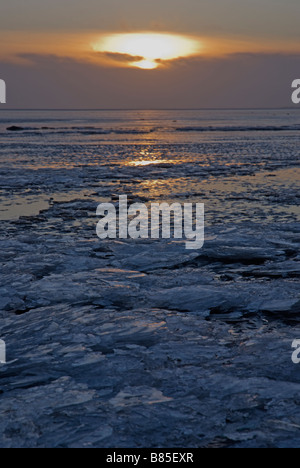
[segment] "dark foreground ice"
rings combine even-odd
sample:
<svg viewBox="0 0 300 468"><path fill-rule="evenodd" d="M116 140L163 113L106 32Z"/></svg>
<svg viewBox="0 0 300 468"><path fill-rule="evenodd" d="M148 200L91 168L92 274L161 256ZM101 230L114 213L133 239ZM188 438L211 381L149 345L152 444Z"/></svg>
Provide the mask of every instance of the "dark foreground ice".
<svg viewBox="0 0 300 468"><path fill-rule="evenodd" d="M300 445L300 366L292 362L292 341L300 338L299 249L300 237L299 214L299 155L298 136L265 134L194 143L158 144L151 143L70 145L46 144L40 147L35 141L10 141L7 152L0 155L1 205L0 338L6 341L8 365L0 365L0 447L296 447ZM188 251L180 241L113 240L99 241L95 233L97 204L126 193L133 201L198 201L206 204L206 241L202 251Z"/></svg>

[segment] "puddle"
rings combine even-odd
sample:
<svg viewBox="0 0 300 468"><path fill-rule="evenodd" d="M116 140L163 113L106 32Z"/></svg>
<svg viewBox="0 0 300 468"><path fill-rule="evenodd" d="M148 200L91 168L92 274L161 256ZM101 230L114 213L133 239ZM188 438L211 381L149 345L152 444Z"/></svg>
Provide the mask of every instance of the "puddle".
<svg viewBox="0 0 300 468"><path fill-rule="evenodd" d="M24 196L23 197L17 196L12 196L8 198L4 196L0 196L0 221L15 221L22 217L27 217L38 216L40 212L48 209L53 202L69 202L75 199L85 198L91 196L92 191L88 192L85 190L79 192L73 191L66 193L56 193L44 195Z"/></svg>

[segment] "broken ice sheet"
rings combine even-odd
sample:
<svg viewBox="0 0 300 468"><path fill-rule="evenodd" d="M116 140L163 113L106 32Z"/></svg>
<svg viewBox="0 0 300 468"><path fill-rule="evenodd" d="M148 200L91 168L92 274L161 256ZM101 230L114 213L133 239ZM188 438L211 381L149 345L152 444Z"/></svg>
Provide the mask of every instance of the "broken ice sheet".
<svg viewBox="0 0 300 468"><path fill-rule="evenodd" d="M297 133L273 132L187 132L168 131L172 117L162 132L150 133L145 142L142 135L118 135L118 141L105 129L92 136L87 129L69 128L75 125L59 121L54 125L66 127L61 134L49 129L10 135L0 122L0 194L6 219L0 223L0 338L6 341L9 366L0 367L0 446L129 447L273 446L288 445L299 446L299 371L291 360L291 343L300 336L298 316L299 292L299 146ZM96 207L103 201L109 202L126 193L132 202L204 202L206 206L206 241L202 251L187 252L183 242L164 240L154 241L108 240L101 242L96 235ZM31 203L32 212L19 212L28 200L42 202L42 207ZM135 166L131 162L164 161L164 165ZM299 119L283 112L282 119ZM187 126L189 115L185 114L182 125ZM222 122L232 117L227 112Z"/></svg>
<svg viewBox="0 0 300 468"><path fill-rule="evenodd" d="M151 405L168 402L172 400L172 398L167 397L162 394L162 392L154 388L140 387L127 387L120 391L117 396L110 400L110 405L111 403L114 407L121 408L130 406L147 405Z"/></svg>

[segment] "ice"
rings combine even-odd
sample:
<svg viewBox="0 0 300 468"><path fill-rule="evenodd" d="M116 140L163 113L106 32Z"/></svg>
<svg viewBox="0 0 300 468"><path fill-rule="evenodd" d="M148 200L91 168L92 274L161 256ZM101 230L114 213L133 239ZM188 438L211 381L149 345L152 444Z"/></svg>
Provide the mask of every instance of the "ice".
<svg viewBox="0 0 300 468"><path fill-rule="evenodd" d="M260 308L263 312L278 316L281 314L282 316L287 318L291 316L296 316L294 317L299 318L300 310L300 300L295 299L291 300L281 300L279 299L264 303Z"/></svg>
<svg viewBox="0 0 300 468"><path fill-rule="evenodd" d="M168 402L172 400L172 398L165 397L162 392L157 390L158 389L143 387L136 387L132 388L127 386L123 391L119 392L114 398L110 400L110 404L117 408L121 408L133 406L147 405L151 405Z"/></svg>
<svg viewBox="0 0 300 468"><path fill-rule="evenodd" d="M128 140L114 140L116 133L94 130L72 128L74 124L64 123L61 136L55 132L53 123L45 122L46 129L17 131L0 133L4 144L0 156L0 257L0 339L5 340L8 364L0 366L0 447L242 447L299 446L300 410L300 379L298 369L292 362L292 341L300 339L299 320L299 233L299 137L291 131L252 133L187 132L155 133L156 140L146 140L137 132L117 136ZM121 194L127 194L131 202L204 202L206 207L205 246L200 251L187 251L183 240L99 240L96 235L96 208L100 202L116 202ZM21 125L28 130L42 124L25 122ZM184 127L197 126L186 121Z"/></svg>
<svg viewBox="0 0 300 468"><path fill-rule="evenodd" d="M1 446L99 447L148 445L157 446L261 446L287 444L298 443L297 433L291 431L299 424L297 396L300 381L291 360L291 343L297 336L297 329L283 323L299 323L298 251L299 243L297 223L278 225L215 225L207 228L205 248L198 252L186 252L183 243L170 241L99 241L94 234L94 225L85 224L87 214L83 214L84 228L60 235L60 224L55 222L50 207L43 221L20 222L21 229L6 231L10 237L2 241L2 246L7 245L1 269L1 317L0 336L6 340L9 365L0 367L1 412L7 415L1 422ZM68 203L55 206L55 220L66 215ZM84 204L71 202L70 223Z"/></svg>

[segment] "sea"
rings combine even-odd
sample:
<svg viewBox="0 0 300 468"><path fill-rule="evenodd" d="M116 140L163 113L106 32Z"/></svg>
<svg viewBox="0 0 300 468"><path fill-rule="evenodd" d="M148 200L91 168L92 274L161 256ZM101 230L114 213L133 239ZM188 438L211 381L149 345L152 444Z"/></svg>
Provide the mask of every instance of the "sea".
<svg viewBox="0 0 300 468"><path fill-rule="evenodd" d="M0 447L179 447L296 447L300 445L300 376L296 356L300 338L300 300L299 287L300 265L300 111L294 108L259 110L108 110L65 111L48 110L18 111L0 110L0 338L6 345L7 363L0 368ZM184 239L98 239L96 207L101 203L116 203L120 195L126 195L131 203L203 203L205 207L205 241L202 249L186 250Z"/></svg>
<svg viewBox="0 0 300 468"><path fill-rule="evenodd" d="M37 214L40 207L45 207L49 199L60 200L70 194L89 195L93 189L104 185L105 197L125 182L126 188L131 194L144 195L151 200L157 197L164 198L209 200L211 215L215 218L232 215L238 223L247 216L255 221L264 217L279 218L292 217L299 219L299 205L296 200L299 177L299 148L300 112L296 109L283 110L122 111L3 111L0 115L0 172L1 177L0 202L0 220L17 219L21 215ZM68 184L64 184L64 176L68 177Z"/></svg>

